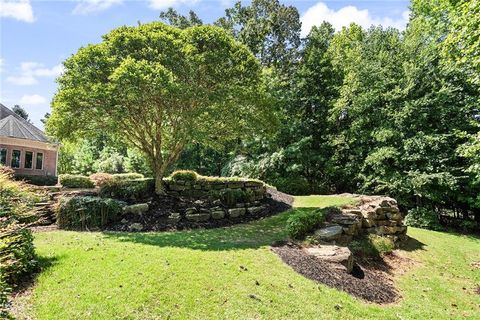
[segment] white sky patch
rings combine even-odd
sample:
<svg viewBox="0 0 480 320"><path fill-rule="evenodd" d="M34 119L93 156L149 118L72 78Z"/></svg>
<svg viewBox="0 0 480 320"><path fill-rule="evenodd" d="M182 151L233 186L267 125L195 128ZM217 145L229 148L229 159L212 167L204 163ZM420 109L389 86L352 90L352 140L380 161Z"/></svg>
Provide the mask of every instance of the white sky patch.
<svg viewBox="0 0 480 320"><path fill-rule="evenodd" d="M79 2L75 7L72 12L74 14L82 15L86 15L92 13L98 12L106 10L115 5L121 4L124 0L80 0L80 4Z"/></svg>
<svg viewBox="0 0 480 320"><path fill-rule="evenodd" d="M337 32L345 26L349 26L353 22L358 24L364 28L368 28L372 25L381 25L384 27L394 27L401 30L405 29L407 23L409 18L409 11L404 11L401 17L396 19L389 17L373 17L370 13L368 9L359 9L354 6L346 6L338 10L330 9L324 2L319 2L308 9L301 17L302 27L302 36L307 36L313 26L318 26L324 21L330 22Z"/></svg>
<svg viewBox="0 0 480 320"><path fill-rule="evenodd" d="M26 22L31 23L35 21L32 7L29 0L0 0L0 17L5 18L12 18L17 20Z"/></svg>
<svg viewBox="0 0 480 320"><path fill-rule="evenodd" d="M34 95L24 95L20 98L19 103L21 105L38 105L47 103L47 99L46 98L42 96L37 94L32 94Z"/></svg>
<svg viewBox="0 0 480 320"><path fill-rule="evenodd" d="M63 66L60 64L55 66L51 68L47 68L42 64L35 62L23 62L20 66L20 74L17 76L13 76L7 77L7 81L14 84L19 85L32 85L38 83L38 77L56 77L60 75L63 70Z"/></svg>
<svg viewBox="0 0 480 320"><path fill-rule="evenodd" d="M173 7L180 4L190 5L194 4L200 0L149 0L149 7L153 9L159 10L163 10L169 8L169 7Z"/></svg>

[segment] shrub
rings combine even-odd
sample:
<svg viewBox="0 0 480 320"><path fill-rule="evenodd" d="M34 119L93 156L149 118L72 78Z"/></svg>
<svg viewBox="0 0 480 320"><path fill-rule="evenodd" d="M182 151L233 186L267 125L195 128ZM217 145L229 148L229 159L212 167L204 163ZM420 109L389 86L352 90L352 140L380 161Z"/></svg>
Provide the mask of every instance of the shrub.
<svg viewBox="0 0 480 320"><path fill-rule="evenodd" d="M301 177L295 176L297 177L280 177L272 180L271 182L279 191L284 192L288 194L295 195L299 195L312 194L312 189L309 184L307 180Z"/></svg>
<svg viewBox="0 0 480 320"><path fill-rule="evenodd" d="M170 178L174 181L192 181L192 182L197 180L199 176L195 171L187 170L177 170L170 175Z"/></svg>
<svg viewBox="0 0 480 320"><path fill-rule="evenodd" d="M66 197L61 199L57 208L57 223L60 228L78 230L87 230L93 228L100 228L112 222L115 222L121 215L124 204L123 202L112 199L88 196L76 196L74 197Z"/></svg>
<svg viewBox="0 0 480 320"><path fill-rule="evenodd" d="M0 174L5 175L7 177L13 177L14 173L15 173L13 169L12 168L1 165L0 166Z"/></svg>
<svg viewBox="0 0 480 320"><path fill-rule="evenodd" d="M32 208L35 202L39 200L37 196L31 192L29 188L21 182L12 180L12 175L4 172L0 174L0 277L0 317L7 318L6 306L7 298L12 286L19 284L23 277L35 271L38 265L36 259L31 233L26 224L33 221L36 217L32 212Z"/></svg>
<svg viewBox="0 0 480 320"><path fill-rule="evenodd" d="M120 174L113 174L113 178L117 180L133 180L142 179L145 177L141 174L137 173L122 173Z"/></svg>
<svg viewBox="0 0 480 320"><path fill-rule="evenodd" d="M113 198L127 201L128 200L136 200L143 199L149 197L153 195L155 187L153 179L145 178L144 179L128 180L121 180L113 179L107 182L100 187L99 196L104 197Z"/></svg>
<svg viewBox="0 0 480 320"><path fill-rule="evenodd" d="M247 190L245 191L241 189L225 189L221 190L213 190L209 192L209 199L214 200L220 199L223 203L228 206L233 206L238 203L250 202L254 200L255 195L252 190Z"/></svg>
<svg viewBox="0 0 480 320"><path fill-rule="evenodd" d="M409 226L428 229L433 230L442 230L443 228L440 223L438 215L433 211L426 208L416 208L410 210L406 216L405 221L405 225Z"/></svg>
<svg viewBox="0 0 480 320"><path fill-rule="evenodd" d="M319 209L315 210L307 209L302 210L298 210L289 217L287 221L287 232L290 238L295 239L302 239L308 234L312 232L324 222L325 218L325 209Z"/></svg>
<svg viewBox="0 0 480 320"><path fill-rule="evenodd" d="M113 179L113 175L108 173L96 173L89 176L89 179L94 182L95 186L100 187L109 181Z"/></svg>
<svg viewBox="0 0 480 320"><path fill-rule="evenodd" d="M27 183L38 186L52 186L56 185L58 181L58 177L54 176L48 176L28 175L16 175L14 178L17 180L21 180L26 182Z"/></svg>
<svg viewBox="0 0 480 320"><path fill-rule="evenodd" d="M480 230L480 223L477 222L472 220L465 220L460 223L460 228L465 231L468 232L473 232L479 230Z"/></svg>
<svg viewBox="0 0 480 320"><path fill-rule="evenodd" d="M89 179L89 177L80 175L63 174L59 176L59 180L60 184L64 187L71 188L94 188L94 182Z"/></svg>

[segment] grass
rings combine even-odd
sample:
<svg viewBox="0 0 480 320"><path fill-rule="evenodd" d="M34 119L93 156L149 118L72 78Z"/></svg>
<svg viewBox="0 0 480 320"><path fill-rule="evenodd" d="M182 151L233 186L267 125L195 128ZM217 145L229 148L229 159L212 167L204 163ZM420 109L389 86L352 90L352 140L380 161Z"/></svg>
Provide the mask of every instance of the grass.
<svg viewBox="0 0 480 320"><path fill-rule="evenodd" d="M325 206L325 202L329 204L326 206L338 206L342 205L355 203L356 199L354 197L340 196L316 195L311 195L307 196L295 196L293 206L299 208L315 208Z"/></svg>
<svg viewBox="0 0 480 320"><path fill-rule="evenodd" d="M480 316L479 295L474 294L474 288L480 284L480 269L476 269L470 264L480 260L480 239L471 237L410 228L409 233L415 240L402 254L419 262L417 266L396 279L403 298L398 304L383 306L365 303L346 294L304 278L282 262L268 247L271 242L286 238L285 223L291 211L264 220L227 228L169 233L97 233L58 231L36 234L35 242L44 267L30 293L16 299L16 312L20 319L30 317L40 319L264 319L426 319L476 318ZM338 204L338 197L317 197L318 205L323 207Z"/></svg>

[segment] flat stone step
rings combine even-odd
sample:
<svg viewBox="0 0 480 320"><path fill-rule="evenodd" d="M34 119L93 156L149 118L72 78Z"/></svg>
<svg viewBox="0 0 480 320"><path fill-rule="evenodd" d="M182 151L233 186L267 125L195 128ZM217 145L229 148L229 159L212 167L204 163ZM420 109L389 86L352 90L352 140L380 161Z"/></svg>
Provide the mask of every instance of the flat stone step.
<svg viewBox="0 0 480 320"><path fill-rule="evenodd" d="M352 273L354 263L353 256L350 250L346 247L342 247L334 245L322 245L318 247L312 247L304 249L308 254L324 261L331 263L344 270L348 273Z"/></svg>

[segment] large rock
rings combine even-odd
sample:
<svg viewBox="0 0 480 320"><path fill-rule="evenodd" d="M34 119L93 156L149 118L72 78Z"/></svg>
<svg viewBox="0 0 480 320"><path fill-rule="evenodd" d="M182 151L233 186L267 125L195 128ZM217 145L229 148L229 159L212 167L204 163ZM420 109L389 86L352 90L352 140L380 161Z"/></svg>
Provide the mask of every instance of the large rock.
<svg viewBox="0 0 480 320"><path fill-rule="evenodd" d="M211 214L212 218L216 220L223 219L225 216L225 212L222 210L214 210L216 211L212 211Z"/></svg>
<svg viewBox="0 0 480 320"><path fill-rule="evenodd" d="M129 228L132 231L142 231L143 229L143 225L140 223L134 223L130 225Z"/></svg>
<svg viewBox="0 0 480 320"><path fill-rule="evenodd" d="M233 218L239 217L244 215L246 211L246 209L244 208L232 208L234 209L229 209L228 212L230 217Z"/></svg>
<svg viewBox="0 0 480 320"><path fill-rule="evenodd" d="M172 212L174 213L170 213L170 215L168 217L168 221L172 223L176 223L180 221L181 219L181 214L177 212Z"/></svg>
<svg viewBox="0 0 480 320"><path fill-rule="evenodd" d="M142 214L148 211L149 207L150 206L146 203L139 203L141 204L137 204L126 206L124 207L123 212L129 214Z"/></svg>
<svg viewBox="0 0 480 320"><path fill-rule="evenodd" d="M186 218L191 221L197 222L201 222L208 221L210 218L210 213L189 213L191 214L186 214Z"/></svg>
<svg viewBox="0 0 480 320"><path fill-rule="evenodd" d="M248 213L254 215L262 213L266 208L263 206L253 206L255 207L251 207L247 208Z"/></svg>
<svg viewBox="0 0 480 320"><path fill-rule="evenodd" d="M323 241L332 241L337 239L342 235L343 231L343 230L342 226L338 225L332 225L316 230L315 232L315 236L318 240Z"/></svg>
<svg viewBox="0 0 480 320"><path fill-rule="evenodd" d="M332 264L337 267L343 269L348 273L351 273L354 263L353 256L350 250L346 247L341 247L334 245L321 245L323 246L307 248L305 249L308 254L316 257L317 258Z"/></svg>

